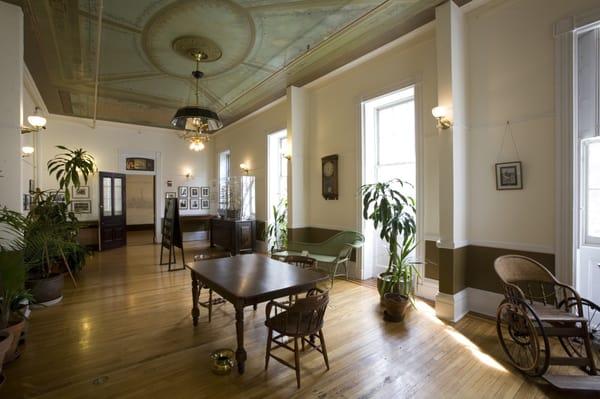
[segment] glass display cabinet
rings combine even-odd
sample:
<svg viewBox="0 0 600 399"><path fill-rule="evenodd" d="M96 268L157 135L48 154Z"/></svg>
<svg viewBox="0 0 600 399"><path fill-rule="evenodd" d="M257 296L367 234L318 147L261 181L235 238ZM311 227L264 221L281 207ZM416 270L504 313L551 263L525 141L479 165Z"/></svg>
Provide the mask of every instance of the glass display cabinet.
<svg viewBox="0 0 600 399"><path fill-rule="evenodd" d="M212 186L213 202L218 203L218 218L211 219L210 228L210 241L211 247L218 246L229 251L234 255L241 253L254 252L256 244L255 197L255 176L235 176L214 181Z"/></svg>

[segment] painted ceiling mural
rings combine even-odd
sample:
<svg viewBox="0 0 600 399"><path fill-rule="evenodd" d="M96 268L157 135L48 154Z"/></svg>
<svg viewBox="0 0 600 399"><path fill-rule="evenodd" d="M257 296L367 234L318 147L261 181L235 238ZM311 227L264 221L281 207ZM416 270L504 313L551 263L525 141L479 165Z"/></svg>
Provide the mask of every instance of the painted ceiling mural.
<svg viewBox="0 0 600 399"><path fill-rule="evenodd" d="M219 113L226 125L283 95L287 86L304 84L370 51L433 18L434 7L440 0L103 0L102 33L99 49L97 118L166 128L177 107L195 103L194 79L190 75L196 64L187 52L192 47L201 47L208 57L199 64L204 76L200 81L199 103ZM23 7L26 19L25 42L25 60L50 112L89 118L93 116L96 67L99 0L11 0Z"/></svg>

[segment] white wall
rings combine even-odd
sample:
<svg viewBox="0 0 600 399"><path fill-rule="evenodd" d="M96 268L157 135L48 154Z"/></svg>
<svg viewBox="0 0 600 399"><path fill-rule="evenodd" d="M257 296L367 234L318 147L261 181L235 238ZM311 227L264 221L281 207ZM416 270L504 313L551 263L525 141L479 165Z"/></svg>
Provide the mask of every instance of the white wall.
<svg viewBox="0 0 600 399"><path fill-rule="evenodd" d="M21 211L22 207L21 174L21 163L20 159L21 147L21 136L20 132L22 92L23 54L23 14L20 7L0 1L0 55L0 123L0 206L5 206L16 211Z"/></svg>
<svg viewBox="0 0 600 399"><path fill-rule="evenodd" d="M423 140L423 148L420 155L424 169L424 195L421 206L428 210L437 208L437 132L430 111L437 101L436 84L435 42L432 28L412 39L398 45L378 56L340 74L311 89L310 94L311 135L309 140L310 226L337 229L360 230L358 191L360 180L358 172L361 160L360 146L361 128L361 102L366 100L413 84L417 85L416 96L417 126L421 127L418 133ZM339 153L339 201L326 201L321 194L321 156ZM438 231L438 216L437 211L425 213L424 227L426 236L436 236Z"/></svg>
<svg viewBox="0 0 600 399"><path fill-rule="evenodd" d="M287 124L287 99L281 99L272 106L264 110L227 127L220 131L215 138L215 154L228 149L231 151L231 176L241 175L239 167L240 163L246 163L250 169L249 174L256 176L255 188L256 204L256 220L267 221L267 190L266 181L267 153L267 135L285 129ZM215 172L214 177L216 178L218 158L214 157Z"/></svg>
<svg viewBox="0 0 600 399"><path fill-rule="evenodd" d="M554 49L553 26L560 19L600 6L597 0L566 1L562 0L496 0L467 14L469 66L470 128L469 134L470 182L470 219L469 234L471 242L492 246L504 246L515 248L514 244L545 252L553 252L554 240L554 116ZM510 120L523 168L524 190L496 191L494 165L497 160L506 120ZM501 161L513 161L517 157L508 138Z"/></svg>
<svg viewBox="0 0 600 399"><path fill-rule="evenodd" d="M213 176L213 146L210 141L205 150L197 153L188 149L188 145L178 137L176 132L171 130L102 121L98 121L95 129L91 129L91 121L86 119L51 115L48 118L47 128L40 136L40 146L35 150L39 159L41 180L39 185L43 189L51 189L56 187L56 180L45 172L46 162L60 152L55 146L64 145L70 148L83 148L92 154L95 158L99 171L116 172L124 173L124 155L158 156L157 164L158 174L156 178L157 192L157 220L161 219L164 207L164 192L177 192L177 187L181 185L192 186L208 186ZM98 220L98 180L96 174L89 183L92 200L92 214L79 216L81 220ZM209 213L207 210L191 211L181 211L182 215ZM188 170L192 172L189 180L185 175ZM172 187L167 187L167 181L172 181Z"/></svg>

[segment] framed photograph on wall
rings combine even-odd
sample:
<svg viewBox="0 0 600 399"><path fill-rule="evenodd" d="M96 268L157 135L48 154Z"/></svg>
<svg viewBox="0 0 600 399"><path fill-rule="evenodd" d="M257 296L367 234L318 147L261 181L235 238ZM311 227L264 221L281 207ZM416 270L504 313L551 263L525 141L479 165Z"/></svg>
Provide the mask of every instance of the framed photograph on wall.
<svg viewBox="0 0 600 399"><path fill-rule="evenodd" d="M521 161L517 162L511 162L499 163L495 165L496 171L496 190L519 190L523 188L522 174Z"/></svg>
<svg viewBox="0 0 600 399"><path fill-rule="evenodd" d="M210 187L208 186L205 186L201 187L201 197L204 198L208 198L210 194Z"/></svg>
<svg viewBox="0 0 600 399"><path fill-rule="evenodd" d="M55 191L51 192L51 195L54 195L54 202L59 203L64 203L66 202L65 193L62 191Z"/></svg>
<svg viewBox="0 0 600 399"><path fill-rule="evenodd" d="M182 210L187 210L188 208L188 199L186 198L180 198L179 201L179 209Z"/></svg>
<svg viewBox="0 0 600 399"><path fill-rule="evenodd" d="M208 199L201 199L201 208L204 209L209 209L210 207L210 203Z"/></svg>
<svg viewBox="0 0 600 399"><path fill-rule="evenodd" d="M72 208L74 213L79 214L91 214L91 210L92 206L91 204L91 200L73 200L72 203Z"/></svg>
<svg viewBox="0 0 600 399"><path fill-rule="evenodd" d="M72 190L72 198L75 199L86 199L90 198L90 187L88 186L81 186L78 188L73 187Z"/></svg>
<svg viewBox="0 0 600 399"><path fill-rule="evenodd" d="M188 187L186 186L179 186L178 189L178 193L180 198L187 198L188 196Z"/></svg>
<svg viewBox="0 0 600 399"><path fill-rule="evenodd" d="M192 198L191 200L190 198L190 208L191 210L195 210L200 209L200 199L196 198Z"/></svg>
<svg viewBox="0 0 600 399"><path fill-rule="evenodd" d="M194 198L198 198L199 196L199 187L190 187L190 197Z"/></svg>
<svg viewBox="0 0 600 399"><path fill-rule="evenodd" d="M177 193L175 192L166 192L165 194L165 198L177 198Z"/></svg>

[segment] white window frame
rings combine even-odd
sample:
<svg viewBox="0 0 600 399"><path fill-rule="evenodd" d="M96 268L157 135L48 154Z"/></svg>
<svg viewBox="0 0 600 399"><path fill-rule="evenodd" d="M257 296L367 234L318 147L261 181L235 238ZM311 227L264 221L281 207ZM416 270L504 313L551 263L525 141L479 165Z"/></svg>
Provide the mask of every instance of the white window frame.
<svg viewBox="0 0 600 399"><path fill-rule="evenodd" d="M588 150L591 143L600 143L600 137L593 137L595 138L586 139L581 141L581 178L580 191L581 189L580 197L582 214L581 233L582 240L581 244L587 246L600 246L600 237L592 236L588 235L588 175L589 171L588 164Z"/></svg>
<svg viewBox="0 0 600 399"><path fill-rule="evenodd" d="M287 140L287 129L283 129L274 132L267 135L267 201L266 218L268 222L273 222L272 207L278 204L273 203L274 192L271 183L273 179L273 173L278 173L277 179L279 187L279 193L280 199L284 194L287 199L287 190L282 192L280 184L281 184L282 172L284 164L288 162L284 156L285 148L281 148L281 143L283 139ZM278 146L276 154L272 154L271 141L274 137L277 139ZM273 159L277 159L278 164L275 168L270 164ZM286 185L287 183L287 176L286 178Z"/></svg>

